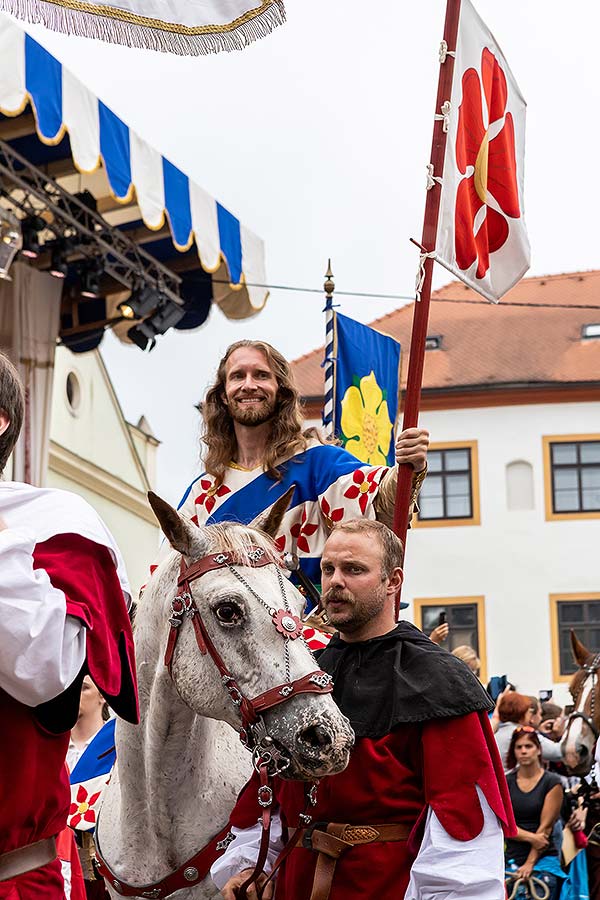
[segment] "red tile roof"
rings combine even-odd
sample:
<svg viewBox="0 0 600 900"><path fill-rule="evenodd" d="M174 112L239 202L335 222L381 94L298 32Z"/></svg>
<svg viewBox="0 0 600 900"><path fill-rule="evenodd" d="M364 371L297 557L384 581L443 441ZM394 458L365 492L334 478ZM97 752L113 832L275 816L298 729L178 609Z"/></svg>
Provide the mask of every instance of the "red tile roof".
<svg viewBox="0 0 600 900"><path fill-rule="evenodd" d="M455 281L432 293L428 334L442 336L442 349L426 350L423 383L424 389L471 388L489 385L538 385L600 382L600 339L582 339L582 327L587 324L600 324L600 270L522 279L497 305L488 303L460 282ZM405 387L414 304L412 303L369 323L375 328L396 338L402 344L402 386ZM295 360L292 365L296 381L304 397L321 397L323 392L323 346Z"/></svg>

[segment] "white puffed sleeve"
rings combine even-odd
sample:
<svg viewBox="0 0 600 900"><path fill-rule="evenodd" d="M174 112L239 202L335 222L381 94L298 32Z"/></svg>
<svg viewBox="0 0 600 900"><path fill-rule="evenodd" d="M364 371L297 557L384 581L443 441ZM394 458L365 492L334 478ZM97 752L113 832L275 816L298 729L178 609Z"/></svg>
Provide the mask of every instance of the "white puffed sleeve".
<svg viewBox="0 0 600 900"><path fill-rule="evenodd" d="M86 653L85 627L79 619L67 615L65 594L53 587L45 570L33 568L34 538L25 527L0 531L0 687L21 703L34 707L61 694L74 680L84 664Z"/></svg>
<svg viewBox="0 0 600 900"><path fill-rule="evenodd" d="M504 839L502 829L498 819L489 806L482 791L476 787L484 817L483 827L479 835L470 841L463 841L452 838L444 829L432 809L428 811L424 836L417 858L413 864L405 900L487 900L505 900L504 873Z"/></svg>

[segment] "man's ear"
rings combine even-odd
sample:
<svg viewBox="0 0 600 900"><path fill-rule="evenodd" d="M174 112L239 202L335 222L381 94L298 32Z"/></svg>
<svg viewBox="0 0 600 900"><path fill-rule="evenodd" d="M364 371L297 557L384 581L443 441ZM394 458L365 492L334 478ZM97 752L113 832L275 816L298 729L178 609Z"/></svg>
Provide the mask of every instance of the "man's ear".
<svg viewBox="0 0 600 900"><path fill-rule="evenodd" d="M400 588L403 582L403 571L400 567L396 567L388 578L388 586L387 593L395 595Z"/></svg>
<svg viewBox="0 0 600 900"><path fill-rule="evenodd" d="M10 425L10 420L7 414L4 410L0 408L0 436L7 431Z"/></svg>

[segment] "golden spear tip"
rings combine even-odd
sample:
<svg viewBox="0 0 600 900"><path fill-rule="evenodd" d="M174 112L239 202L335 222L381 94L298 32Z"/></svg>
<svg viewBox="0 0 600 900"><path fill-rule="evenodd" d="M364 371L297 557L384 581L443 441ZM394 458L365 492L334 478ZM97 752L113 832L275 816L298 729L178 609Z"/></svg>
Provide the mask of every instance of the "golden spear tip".
<svg viewBox="0 0 600 900"><path fill-rule="evenodd" d="M335 284L333 280L333 273L331 267L331 259L328 259L328 266L325 275L324 291L328 294L332 294L335 288Z"/></svg>

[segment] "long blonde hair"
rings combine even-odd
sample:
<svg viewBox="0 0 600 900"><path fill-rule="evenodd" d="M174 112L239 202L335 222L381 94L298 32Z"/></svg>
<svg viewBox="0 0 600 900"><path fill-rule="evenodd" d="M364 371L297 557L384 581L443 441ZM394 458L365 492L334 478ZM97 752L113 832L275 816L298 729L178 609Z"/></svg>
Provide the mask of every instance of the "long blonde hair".
<svg viewBox="0 0 600 900"><path fill-rule="evenodd" d="M202 409L204 420L204 429L201 439L207 449L204 461L206 471L215 477L215 487L223 482L225 472L235 455L237 446L233 420L224 402L227 360L237 349L246 347L255 349L263 353L278 382L276 406L271 422L271 433L266 445L266 452L263 464L264 471L275 480L281 480L281 474L275 465L292 452L307 448L309 438L321 438L316 428L303 429L303 418L298 390L294 384L289 364L282 354L266 342L244 339L230 345L220 362L215 382L208 391Z"/></svg>

